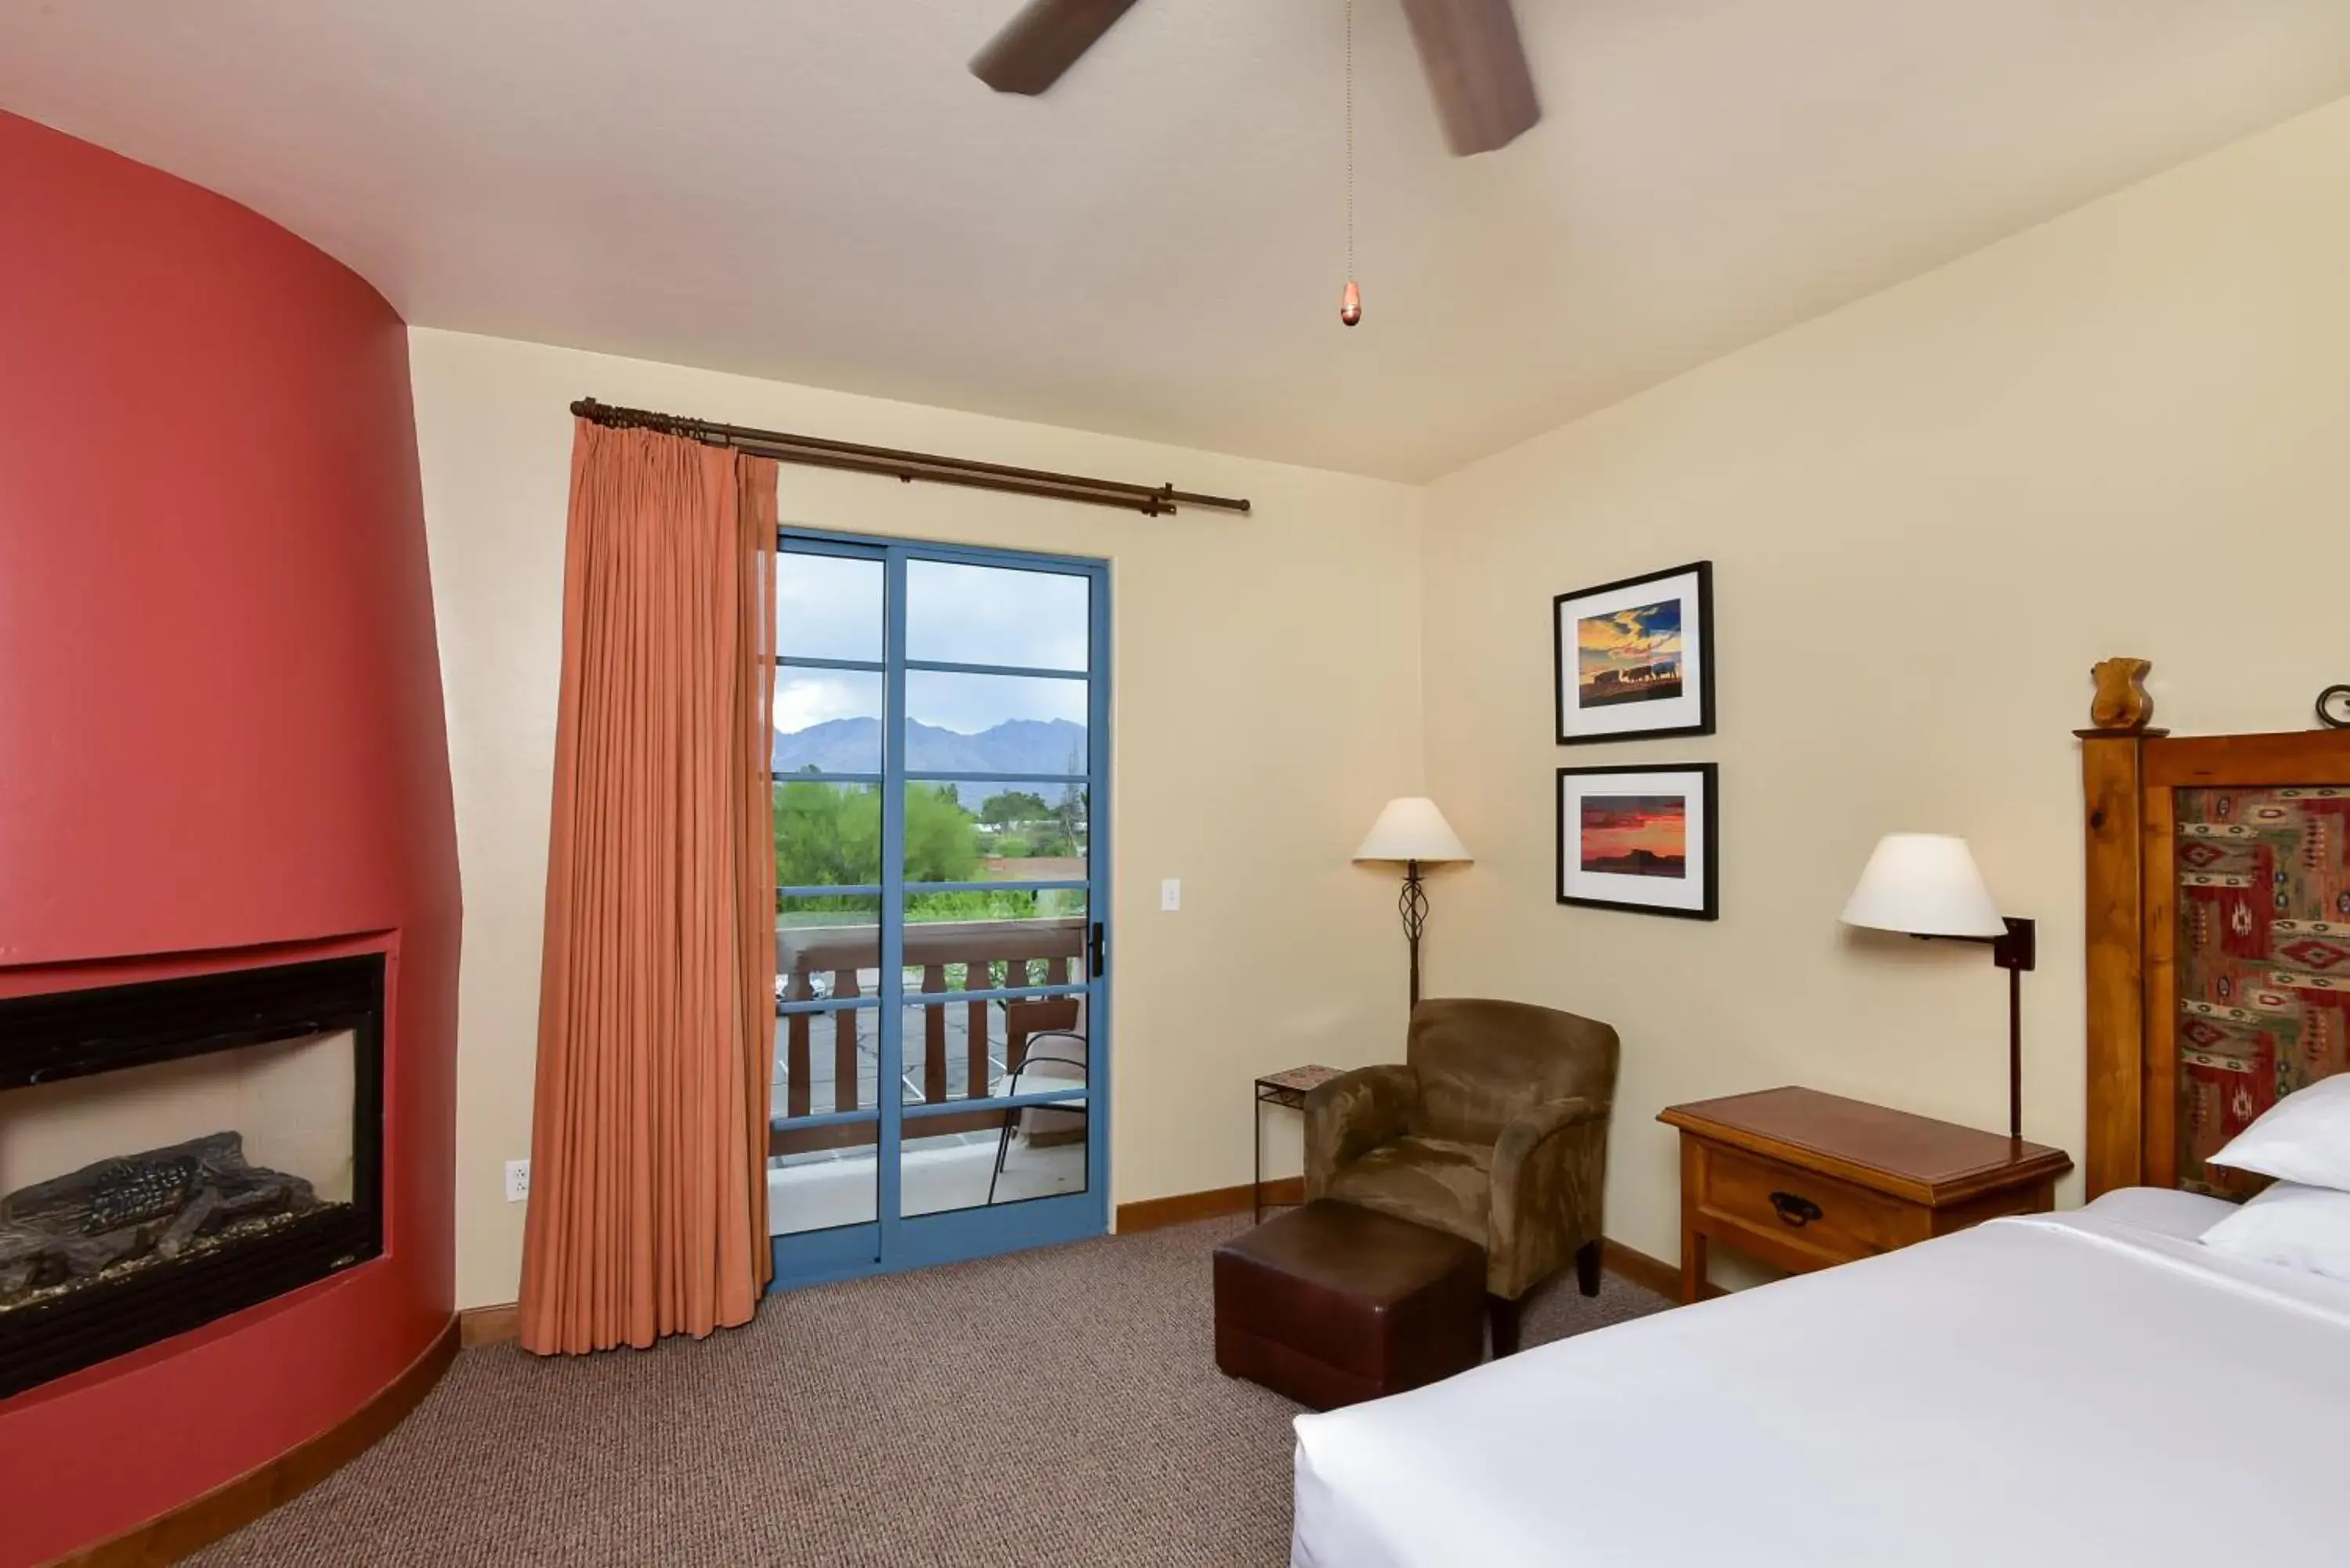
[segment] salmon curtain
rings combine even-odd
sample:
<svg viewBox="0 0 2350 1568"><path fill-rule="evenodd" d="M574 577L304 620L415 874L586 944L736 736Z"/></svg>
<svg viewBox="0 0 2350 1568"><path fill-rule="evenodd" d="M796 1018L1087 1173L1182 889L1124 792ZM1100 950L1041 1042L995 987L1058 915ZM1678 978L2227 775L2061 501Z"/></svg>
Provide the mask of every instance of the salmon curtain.
<svg viewBox="0 0 2350 1568"><path fill-rule="evenodd" d="M533 1176L519 1306L521 1342L538 1354L587 1352L747 1323L770 1276L764 1182L775 969L774 862L769 808L776 477L775 462L651 431L606 429L580 420L576 430L569 512L563 645L532 1148Z"/></svg>

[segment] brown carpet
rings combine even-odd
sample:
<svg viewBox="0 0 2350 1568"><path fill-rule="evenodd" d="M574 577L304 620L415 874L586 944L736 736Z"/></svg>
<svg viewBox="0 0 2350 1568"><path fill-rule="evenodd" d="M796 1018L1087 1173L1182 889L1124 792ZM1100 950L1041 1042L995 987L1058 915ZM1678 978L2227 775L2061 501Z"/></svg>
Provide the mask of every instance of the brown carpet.
<svg viewBox="0 0 2350 1568"><path fill-rule="evenodd" d="M386 1440L309 1492L192 1560L204 1564L512 1568L532 1565L1069 1565L1073 1568L1277 1568L1286 1562L1291 1501L1291 1402L1220 1374L1212 1364L1209 1256L1214 1244L1246 1223L1234 1218L772 1296L753 1325L698 1343L673 1339L650 1351L544 1361L506 1344L463 1352L436 1391ZM1556 1282L1529 1305L1523 1332L1529 1345L1660 1309L1666 1301L1610 1276L1596 1301Z"/></svg>

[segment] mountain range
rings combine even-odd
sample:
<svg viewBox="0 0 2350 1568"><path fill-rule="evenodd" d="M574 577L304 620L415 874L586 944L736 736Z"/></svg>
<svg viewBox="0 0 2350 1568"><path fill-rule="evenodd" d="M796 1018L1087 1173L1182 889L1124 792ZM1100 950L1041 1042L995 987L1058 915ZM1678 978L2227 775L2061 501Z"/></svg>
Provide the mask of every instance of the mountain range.
<svg viewBox="0 0 2350 1568"><path fill-rule="evenodd" d="M972 735L909 721L905 764L910 772L954 772L991 775L1084 772L1087 751L1087 728L1070 721L1013 720ZM883 728L879 720L864 717L827 721L793 732L775 734L772 753L774 772L785 775L810 768L827 773L869 773L877 770ZM1054 786L1006 786L984 780L961 786L960 795L972 806L1002 787L1024 787L1053 799L1057 793Z"/></svg>

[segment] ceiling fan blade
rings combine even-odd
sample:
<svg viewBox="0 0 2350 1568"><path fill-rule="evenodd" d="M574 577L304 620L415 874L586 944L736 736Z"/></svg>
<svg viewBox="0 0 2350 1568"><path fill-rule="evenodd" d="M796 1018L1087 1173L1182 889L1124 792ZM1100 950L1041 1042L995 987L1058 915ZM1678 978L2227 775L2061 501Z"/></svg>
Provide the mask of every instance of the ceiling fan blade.
<svg viewBox="0 0 2350 1568"><path fill-rule="evenodd" d="M1465 157L1503 147L1539 121L1541 109L1510 0L1402 0L1406 14L1451 153Z"/></svg>
<svg viewBox="0 0 2350 1568"><path fill-rule="evenodd" d="M973 57L969 67L973 74L997 91L1037 95L1046 90L1129 9L1136 0L1031 0Z"/></svg>

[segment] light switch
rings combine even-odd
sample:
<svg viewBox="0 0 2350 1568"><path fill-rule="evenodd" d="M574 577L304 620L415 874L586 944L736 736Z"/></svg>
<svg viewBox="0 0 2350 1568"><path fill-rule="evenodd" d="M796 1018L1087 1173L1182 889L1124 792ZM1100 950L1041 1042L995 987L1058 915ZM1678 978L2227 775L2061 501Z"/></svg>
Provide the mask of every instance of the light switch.
<svg viewBox="0 0 2350 1568"><path fill-rule="evenodd" d="M1165 878L1161 884L1161 911L1179 911L1181 906L1181 884L1180 878Z"/></svg>

